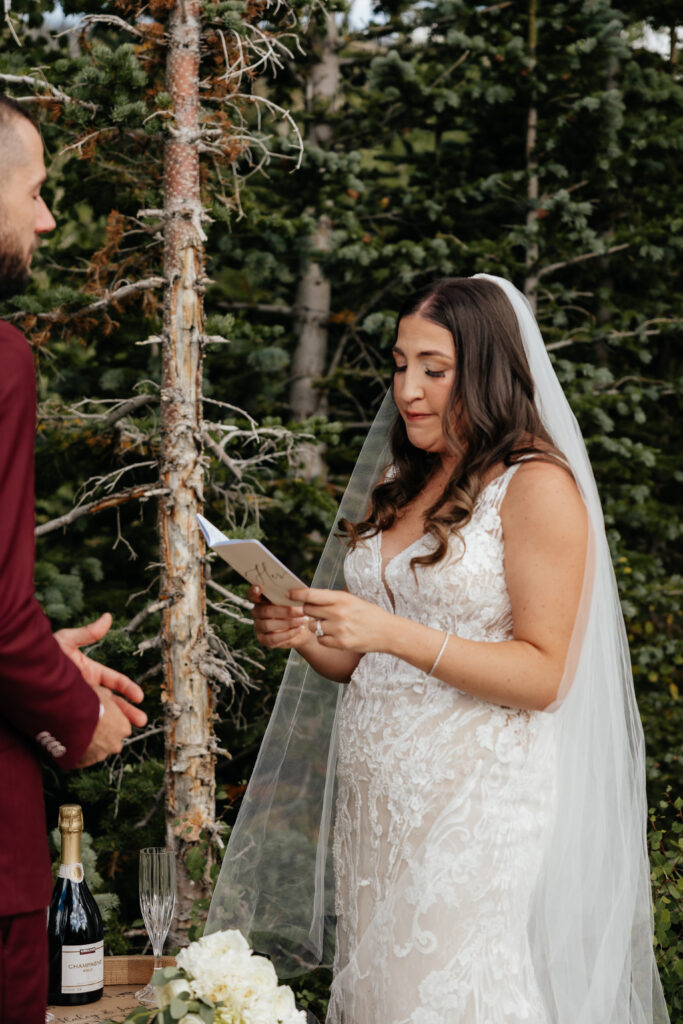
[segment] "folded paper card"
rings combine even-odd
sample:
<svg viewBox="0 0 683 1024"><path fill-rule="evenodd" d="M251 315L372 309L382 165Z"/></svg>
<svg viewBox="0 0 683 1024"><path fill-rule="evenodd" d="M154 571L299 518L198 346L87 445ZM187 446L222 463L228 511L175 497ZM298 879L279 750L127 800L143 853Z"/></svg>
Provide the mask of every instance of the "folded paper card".
<svg viewBox="0 0 683 1024"><path fill-rule="evenodd" d="M215 551L250 584L259 586L263 594L274 604L289 606L296 606L296 602L289 599L287 595L289 590L298 587L302 588L307 586L259 541L254 539L229 539L203 516L197 514L197 518L208 547Z"/></svg>

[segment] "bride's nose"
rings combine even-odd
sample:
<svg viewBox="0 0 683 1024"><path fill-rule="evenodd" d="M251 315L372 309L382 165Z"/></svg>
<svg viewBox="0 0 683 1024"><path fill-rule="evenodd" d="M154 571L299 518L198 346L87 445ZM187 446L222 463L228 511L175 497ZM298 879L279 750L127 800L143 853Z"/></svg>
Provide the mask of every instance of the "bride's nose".
<svg viewBox="0 0 683 1024"><path fill-rule="evenodd" d="M424 385L422 376L419 367L413 367L407 366L402 376L402 392L404 401L408 403L424 397Z"/></svg>

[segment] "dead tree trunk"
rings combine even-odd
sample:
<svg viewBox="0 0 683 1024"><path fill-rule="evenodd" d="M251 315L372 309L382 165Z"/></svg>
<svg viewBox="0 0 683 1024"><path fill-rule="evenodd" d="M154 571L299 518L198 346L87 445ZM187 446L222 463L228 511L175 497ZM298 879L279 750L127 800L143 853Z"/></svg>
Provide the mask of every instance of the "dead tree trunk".
<svg viewBox="0 0 683 1024"><path fill-rule="evenodd" d="M295 419L304 419L314 414L324 415L328 409L325 396L315 385L315 379L323 376L326 368L329 317L331 306L331 287L318 258L312 257L302 271L297 291L294 314L298 340L291 366L290 408ZM312 146L323 146L329 141L332 131L324 115L333 110L338 94L340 78L337 29L333 13L326 16L326 34L319 40L320 58L311 71L307 91L308 110L323 109L321 120L311 124L306 141ZM309 240L310 248L317 253L328 253L331 247L332 224L328 216L323 214L318 217L315 231ZM321 447L311 445L303 450L303 470L307 480L320 475L325 471Z"/></svg>
<svg viewBox="0 0 683 1024"><path fill-rule="evenodd" d="M214 743L212 729L213 698L202 664L207 655L204 576L200 538L196 518L203 499L201 360L203 241L199 170L199 118L200 0L177 0L169 16L166 87L173 100L174 124L164 154L164 266L166 281L163 336L161 473L169 493L160 507L161 593L172 602L163 612L162 629L165 677L166 741L166 828L168 845L177 850L178 878L175 927L179 942L188 928L193 900L206 894L206 887L192 882L185 867L186 852L204 836L213 836L215 817ZM208 850L205 876L208 880Z"/></svg>
<svg viewBox="0 0 683 1024"><path fill-rule="evenodd" d="M526 150L527 186L527 197L529 204L526 220L527 227L530 231L538 226L538 209L539 187L537 144L537 127L538 117L536 91L533 87L527 117ZM526 271L524 285L524 292L535 314L537 300L539 248L537 238L534 233L527 240L525 263ZM530 0L529 11L529 53L531 64L530 71L533 76L536 71L537 29L537 0Z"/></svg>

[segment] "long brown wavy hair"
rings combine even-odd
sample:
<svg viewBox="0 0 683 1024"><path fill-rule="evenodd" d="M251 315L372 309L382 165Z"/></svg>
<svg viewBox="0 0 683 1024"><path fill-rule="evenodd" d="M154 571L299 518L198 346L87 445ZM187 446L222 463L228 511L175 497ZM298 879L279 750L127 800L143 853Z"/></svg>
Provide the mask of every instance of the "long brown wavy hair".
<svg viewBox="0 0 683 1024"><path fill-rule="evenodd" d="M449 449L458 462L440 497L425 513L425 533L434 536L438 544L433 552L412 558L410 567L435 564L445 556L450 535L458 534L469 521L488 472L501 462L507 467L529 457L567 467L542 423L534 401L534 385L524 350L516 314L503 290L491 281L469 278L442 278L421 289L405 301L398 314L395 340L402 317L415 314L450 331L456 356L456 372L441 426ZM402 510L418 495L440 463L440 455L417 448L408 439L404 421L398 412L391 431L391 446L394 474L374 488L367 517L355 524L344 519L339 522L340 532L354 548L360 539L390 529Z"/></svg>

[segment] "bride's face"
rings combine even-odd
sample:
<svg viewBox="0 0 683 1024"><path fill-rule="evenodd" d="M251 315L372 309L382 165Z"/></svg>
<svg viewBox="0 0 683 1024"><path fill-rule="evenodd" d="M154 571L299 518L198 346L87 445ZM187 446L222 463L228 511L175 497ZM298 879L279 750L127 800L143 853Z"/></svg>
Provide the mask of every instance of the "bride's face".
<svg viewBox="0 0 683 1024"><path fill-rule="evenodd" d="M444 452L448 450L442 427L443 417L448 407L455 370L455 354L452 336L448 330L413 313L401 319L393 354L395 363L394 396L399 412L405 422L408 438L415 447L432 452Z"/></svg>

